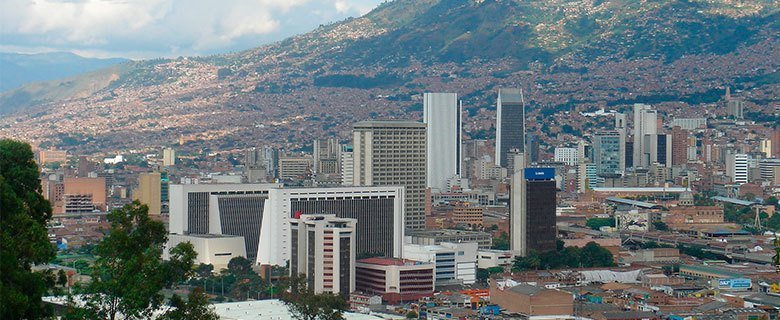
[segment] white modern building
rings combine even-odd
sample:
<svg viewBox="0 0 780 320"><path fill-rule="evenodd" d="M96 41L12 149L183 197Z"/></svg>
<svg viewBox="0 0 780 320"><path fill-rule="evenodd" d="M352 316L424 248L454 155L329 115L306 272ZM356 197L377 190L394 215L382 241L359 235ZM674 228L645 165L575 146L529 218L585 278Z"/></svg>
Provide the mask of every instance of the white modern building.
<svg viewBox="0 0 780 320"><path fill-rule="evenodd" d="M356 240L355 249L357 255L376 255L401 258L403 253L404 229L404 209L405 193L403 187L337 187L335 188L295 188L287 189L281 188L269 190L268 199L264 208L257 256L257 263L267 265L285 265L290 259L291 248L290 231L290 219L301 214L333 214L340 218L351 218L357 220L355 236Z"/></svg>
<svg viewBox="0 0 780 320"><path fill-rule="evenodd" d="M186 235L176 234L172 234L167 238L169 239L163 254L163 259L168 260L170 256L169 250L180 243L188 242L192 244L194 250L197 254L195 261L196 264L211 264L217 272L222 269L226 269L230 260L238 256L247 257L244 239L242 236L221 235L209 234L190 234Z"/></svg>
<svg viewBox="0 0 780 320"><path fill-rule="evenodd" d="M317 294L325 292L329 293L347 295L355 290L355 238L357 219L339 218L334 215L310 215L306 214L290 220L291 240L290 276L301 274L305 275L309 287Z"/></svg>
<svg viewBox="0 0 780 320"><path fill-rule="evenodd" d="M502 250L485 249L477 251L478 264L478 268L483 269L491 268L496 267L508 267L512 265L514 258L514 254L509 250Z"/></svg>
<svg viewBox="0 0 780 320"><path fill-rule="evenodd" d="M345 187L323 188L296 188L286 189L278 184L207 184L203 185L170 185L170 233L182 235L195 234L207 234L243 236L247 258L259 264L270 265L284 265L289 261L291 252L290 220L298 214L333 214L340 218L352 218L357 220L356 241L356 254L369 254L396 257L402 257L404 234L405 187Z"/></svg>
<svg viewBox="0 0 780 320"><path fill-rule="evenodd" d="M462 107L458 102L456 93L424 93L423 115L426 126L426 161L427 181L426 186L440 192L447 192L447 180L460 174L461 167Z"/></svg>
<svg viewBox="0 0 780 320"><path fill-rule="evenodd" d="M476 280L476 266L478 243L474 242L457 243L443 242L438 245L424 245L404 243L404 256L406 259L425 262L429 262L435 264L435 286L439 286L457 284L473 284Z"/></svg>
<svg viewBox="0 0 780 320"><path fill-rule="evenodd" d="M652 153L656 152L650 145L650 141L655 141L657 133L657 111L652 109L650 105L642 104L634 104L634 124L633 139L634 143L633 148L633 167L636 168L640 167L647 168L657 156Z"/></svg>
<svg viewBox="0 0 780 320"><path fill-rule="evenodd" d="M728 154L726 160L727 170L727 174L731 179L733 183L741 185L748 182L749 164L749 156L746 154Z"/></svg>
<svg viewBox="0 0 780 320"><path fill-rule="evenodd" d="M578 164L579 160L579 153L577 148L565 147L559 147L554 149L554 158L555 162L562 162L569 166L574 166Z"/></svg>

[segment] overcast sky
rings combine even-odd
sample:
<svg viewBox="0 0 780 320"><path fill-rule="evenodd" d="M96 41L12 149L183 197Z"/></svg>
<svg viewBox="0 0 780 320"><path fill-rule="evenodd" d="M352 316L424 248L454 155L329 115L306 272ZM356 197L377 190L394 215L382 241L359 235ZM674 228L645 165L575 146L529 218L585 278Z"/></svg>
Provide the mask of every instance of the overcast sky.
<svg viewBox="0 0 780 320"><path fill-rule="evenodd" d="M186 56L239 51L309 31L320 25L362 15L379 4L381 0L0 0L0 52L32 52L67 51L90 57L123 57L136 59L143 58Z"/></svg>

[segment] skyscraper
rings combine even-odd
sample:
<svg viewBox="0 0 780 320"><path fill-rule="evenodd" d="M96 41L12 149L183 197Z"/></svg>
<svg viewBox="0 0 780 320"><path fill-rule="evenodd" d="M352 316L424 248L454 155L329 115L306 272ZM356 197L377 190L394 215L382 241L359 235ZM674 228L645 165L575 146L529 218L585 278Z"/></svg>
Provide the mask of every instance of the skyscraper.
<svg viewBox="0 0 780 320"><path fill-rule="evenodd" d="M174 149L170 148L164 148L163 151L163 166L174 166L176 163L176 153Z"/></svg>
<svg viewBox="0 0 780 320"><path fill-rule="evenodd" d="M634 120L633 155L632 159L634 168L642 167L647 168L657 157L650 146L656 138L657 130L657 111L652 109L650 105L642 104L634 104Z"/></svg>
<svg viewBox="0 0 780 320"><path fill-rule="evenodd" d="M497 114L495 160L497 165L506 168L511 165L508 155L510 150L516 149L520 152L525 152L525 116L524 103L521 89L509 88L502 88L498 90L497 107Z"/></svg>
<svg viewBox="0 0 780 320"><path fill-rule="evenodd" d="M291 249L290 262L290 275L294 276L300 274L305 275L309 288L317 294L325 292L336 294L347 295L355 290L355 237L357 220L346 218L338 218L334 215L302 215L290 220L290 245Z"/></svg>
<svg viewBox="0 0 780 320"><path fill-rule="evenodd" d="M266 181L267 172L265 160L265 154L263 148L257 148L253 147L245 151L245 162L244 175L248 183L256 183Z"/></svg>
<svg viewBox="0 0 780 320"><path fill-rule="evenodd" d="M161 174L158 172L150 172L148 173L140 173L138 179L139 185L134 195L137 200L142 203L147 205L149 209L148 213L151 215L161 215L161 208L162 198L161 200L162 183Z"/></svg>
<svg viewBox="0 0 780 320"><path fill-rule="evenodd" d="M672 144L671 149L671 153L672 157L671 162L672 166L679 166L687 164L688 159L687 155L688 155L688 131L678 126L673 126L671 134L671 142Z"/></svg>
<svg viewBox="0 0 780 320"><path fill-rule="evenodd" d="M447 180L461 173L461 155L462 123L461 119L462 109L458 104L456 93L424 93L424 100L423 109L427 140L426 155L427 187L441 191L446 191Z"/></svg>
<svg viewBox="0 0 780 320"><path fill-rule="evenodd" d="M425 219L426 160L426 124L410 121L366 121L355 124L353 130L353 147L354 167L353 186L404 186L406 192L405 225L407 229L424 229Z"/></svg>
<svg viewBox="0 0 780 320"><path fill-rule="evenodd" d="M510 248L516 255L525 256L531 251L542 252L556 250L557 233L556 226L556 186L554 168L527 168L516 171L511 180L510 213Z"/></svg>
<svg viewBox="0 0 780 320"><path fill-rule="evenodd" d="M352 146L344 145L340 153L341 175L342 186L349 186L353 185L354 175L354 165L353 150Z"/></svg>
<svg viewBox="0 0 780 320"><path fill-rule="evenodd" d="M540 139L538 135L530 133L526 135L526 153L528 156L528 163L538 163L540 160Z"/></svg>
<svg viewBox="0 0 780 320"><path fill-rule="evenodd" d="M327 139L315 139L313 147L314 159L313 169L314 173L329 174L335 174L340 172L339 155L341 148L338 140L334 138L329 138Z"/></svg>
<svg viewBox="0 0 780 320"><path fill-rule="evenodd" d="M726 160L727 170L727 174L731 179L733 183L741 185L748 182L748 168L749 156L746 154L732 154L727 154Z"/></svg>
<svg viewBox="0 0 780 320"><path fill-rule="evenodd" d="M616 131L603 131L595 134L593 138L593 144L594 162L596 166L596 173L600 176L605 176L622 175L625 170L625 155L623 135Z"/></svg>

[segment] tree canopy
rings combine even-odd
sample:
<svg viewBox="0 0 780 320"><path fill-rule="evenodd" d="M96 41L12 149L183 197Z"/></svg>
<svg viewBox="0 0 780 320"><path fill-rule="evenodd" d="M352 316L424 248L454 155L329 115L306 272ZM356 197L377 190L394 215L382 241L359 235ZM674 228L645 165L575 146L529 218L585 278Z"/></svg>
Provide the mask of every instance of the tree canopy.
<svg viewBox="0 0 780 320"><path fill-rule="evenodd" d="M46 224L51 217L52 210L49 202L43 198L38 168L34 160L30 144L3 138L0 142L0 279L0 319L41 318L49 314L40 301L47 289L47 277L44 273L30 271L33 265L47 263L54 258L54 246L49 242Z"/></svg>
<svg viewBox="0 0 780 320"><path fill-rule="evenodd" d="M563 248L562 241L558 240L558 250L550 251L539 253L532 251L524 257L516 257L513 266L513 271L519 271L545 269L576 268L607 267L615 265L612 253L595 242L589 242L582 248L570 246Z"/></svg>
<svg viewBox="0 0 780 320"><path fill-rule="evenodd" d="M149 318L153 312L163 306L164 297L161 291L187 279L194 274L193 262L197 255L190 243L181 243L170 249L170 259L164 262L161 258L167 238L167 232L162 222L150 219L147 206L136 201L112 212L107 215L112 227L95 249L98 256L92 268L92 280L84 289L87 298L85 308L78 311L93 318L114 319L119 315L130 318ZM196 308L191 302L203 302L200 296L194 295L189 303L173 302L179 307L191 309Z"/></svg>

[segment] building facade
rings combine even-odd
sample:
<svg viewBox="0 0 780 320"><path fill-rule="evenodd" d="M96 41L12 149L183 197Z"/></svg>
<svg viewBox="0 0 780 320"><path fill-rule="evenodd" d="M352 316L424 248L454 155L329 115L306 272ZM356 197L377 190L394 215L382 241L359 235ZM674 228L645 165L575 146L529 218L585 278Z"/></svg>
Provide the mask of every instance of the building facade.
<svg viewBox="0 0 780 320"><path fill-rule="evenodd" d="M291 246L290 267L290 275L293 276L301 274L305 275L309 287L317 294L326 292L345 296L355 290L355 243L356 219L338 218L334 215L298 215L298 217L290 220L290 242Z"/></svg>
<svg viewBox="0 0 780 320"><path fill-rule="evenodd" d="M496 164L501 167L507 168L512 165L511 160L508 155L511 150L515 149L520 152L524 152L525 146L525 116L524 103L521 89L513 88L500 88L498 92L497 105L497 113L495 158Z"/></svg>
<svg viewBox="0 0 780 320"><path fill-rule="evenodd" d="M434 288L434 264L394 258L369 258L356 261L355 268L355 288L357 292L379 295L390 304L397 304L401 302L412 302L432 295Z"/></svg>
<svg viewBox="0 0 780 320"><path fill-rule="evenodd" d="M427 180L426 187L443 192L447 190L447 180L455 176L460 175L461 169L462 109L459 105L456 93L424 93L423 118L426 125L426 162Z"/></svg>
<svg viewBox="0 0 780 320"><path fill-rule="evenodd" d="M162 189L162 180L160 172L151 172L149 173L140 173L138 179L138 188L136 191L135 198L140 202L147 205L149 209L148 213L151 215L160 215L161 213L162 195L161 197Z"/></svg>
<svg viewBox="0 0 780 320"><path fill-rule="evenodd" d="M355 124L353 128L353 157L354 163L353 186L404 186L406 194L405 199L406 203L404 220L406 229L423 229L425 224L425 194L427 178L426 169L426 125L422 123L409 121L366 121Z"/></svg>

